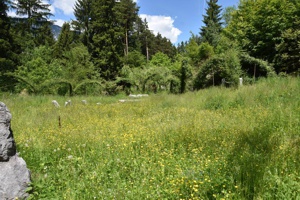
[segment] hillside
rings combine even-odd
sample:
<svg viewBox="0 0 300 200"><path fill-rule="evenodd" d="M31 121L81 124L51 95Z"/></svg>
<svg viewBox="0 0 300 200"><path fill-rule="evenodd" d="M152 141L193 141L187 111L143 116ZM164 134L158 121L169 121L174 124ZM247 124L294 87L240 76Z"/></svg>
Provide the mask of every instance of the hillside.
<svg viewBox="0 0 300 200"><path fill-rule="evenodd" d="M52 32L54 36L55 40L57 40L62 28L60 26L53 24L51 27Z"/></svg>

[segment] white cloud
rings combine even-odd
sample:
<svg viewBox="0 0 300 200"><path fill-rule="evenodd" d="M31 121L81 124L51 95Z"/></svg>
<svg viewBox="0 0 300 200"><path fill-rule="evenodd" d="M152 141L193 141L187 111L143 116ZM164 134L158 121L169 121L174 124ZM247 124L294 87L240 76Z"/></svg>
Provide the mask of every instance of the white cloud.
<svg viewBox="0 0 300 200"><path fill-rule="evenodd" d="M49 7L50 11L51 14L55 15L55 7L52 5Z"/></svg>
<svg viewBox="0 0 300 200"><path fill-rule="evenodd" d="M66 15L72 15L73 13L73 8L76 1L77 0L53 0L52 6L55 8L59 9Z"/></svg>
<svg viewBox="0 0 300 200"><path fill-rule="evenodd" d="M62 27L65 22L68 22L65 20L59 19L55 19L55 20L54 24L59 26Z"/></svg>
<svg viewBox="0 0 300 200"><path fill-rule="evenodd" d="M27 17L27 15L23 15L21 16L16 14L16 10L14 9L10 9L8 13L7 12L8 16L13 17L25 17L23 18ZM55 7L52 5L50 5L49 10L50 8L50 13L54 15L55 13ZM42 3L45 4L49 4L47 1L43 0ZM14 3L16 3L16 0L13 0Z"/></svg>
<svg viewBox="0 0 300 200"><path fill-rule="evenodd" d="M8 16L13 17L17 17L17 15L15 11L10 10L7 14ZM20 17L19 15L18 17Z"/></svg>
<svg viewBox="0 0 300 200"><path fill-rule="evenodd" d="M179 35L182 33L178 28L174 27L174 20L169 16L158 16L152 15L140 14L140 17L147 20L149 29L153 31L154 34L160 33L162 36L168 38L172 43L176 43Z"/></svg>

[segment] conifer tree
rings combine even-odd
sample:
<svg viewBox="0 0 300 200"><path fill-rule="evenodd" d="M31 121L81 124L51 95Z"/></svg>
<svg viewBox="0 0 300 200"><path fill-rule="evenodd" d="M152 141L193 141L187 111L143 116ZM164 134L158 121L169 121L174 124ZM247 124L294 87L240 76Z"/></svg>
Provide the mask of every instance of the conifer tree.
<svg viewBox="0 0 300 200"><path fill-rule="evenodd" d="M43 30L47 31L46 32L42 34L50 33L45 29L42 28L48 26L49 26L53 23L47 19L51 16L53 15L50 13L50 4L45 3L41 0L16 0L13 4L13 8L16 9L16 14L21 16L25 16L25 20L20 21L21 25L23 25L22 30L23 34L29 33L29 34L35 38L39 38L38 37L42 30ZM46 42L44 41L43 40L42 44ZM36 44L39 45L41 44Z"/></svg>
<svg viewBox="0 0 300 200"><path fill-rule="evenodd" d="M92 38L92 47L91 51L92 59L96 67L100 71L100 75L107 80L115 80L120 70L122 65L121 61L121 57L123 54L123 49L122 38L123 34L122 30L118 24L118 21L115 10L115 1L109 0L98 0L92 2L91 26Z"/></svg>
<svg viewBox="0 0 300 200"><path fill-rule="evenodd" d="M11 89L13 88L14 80L10 77L5 76L5 73L14 71L16 63L17 58L15 53L14 52L14 43L12 35L10 33L10 23L8 15L7 17L7 13L9 6L9 1L5 0L0 0L0 91Z"/></svg>
<svg viewBox="0 0 300 200"><path fill-rule="evenodd" d="M142 20L139 16L136 23L135 24L134 36L136 41L137 48L142 54L148 58L147 60L150 60L152 56L159 52L162 52L166 54L171 58L175 57L176 52L176 48L170 41L170 40L165 37L164 37L159 33L155 36L152 31L149 30L148 25L146 19Z"/></svg>
<svg viewBox="0 0 300 200"><path fill-rule="evenodd" d="M146 20L142 20L139 16L135 25L135 31L134 35L136 43L135 44L138 51L139 51L149 60L150 55L149 54L149 47L153 42L154 35L152 34L151 33L148 27L147 22Z"/></svg>
<svg viewBox="0 0 300 200"><path fill-rule="evenodd" d="M35 43L37 46L42 45L47 45L52 46L55 42L54 36L52 30L51 31L51 26L52 22L48 23L44 23L36 32L35 37Z"/></svg>
<svg viewBox="0 0 300 200"><path fill-rule="evenodd" d="M127 56L129 51L129 37L130 39L133 33L133 26L136 21L138 17L138 10L139 10L135 2L132 1L134 0L122 0L116 4L116 15L118 19L120 24L120 28L121 28L124 34L123 39L124 37L124 41L123 41L125 48L124 47L124 52L125 56Z"/></svg>
<svg viewBox="0 0 300 200"><path fill-rule="evenodd" d="M203 20L204 26L201 27L200 32L201 37L203 42L207 42L211 45L216 46L219 34L220 33L222 28L222 24L221 19L222 19L221 14L221 10L222 12L221 6L218 5L218 0L209 0L208 2L207 0L208 7L206 10L206 15L202 16L205 18Z"/></svg>
<svg viewBox="0 0 300 200"><path fill-rule="evenodd" d="M62 57L63 53L70 50L70 46L73 41L73 33L71 32L70 25L69 23L64 23L62 27L62 29L57 41L54 46L54 51L53 53L54 57Z"/></svg>
<svg viewBox="0 0 300 200"><path fill-rule="evenodd" d="M74 11L74 15L76 18L76 20L72 21L72 25L74 26L75 30L81 33L82 33L82 40L83 44L89 48L90 48L91 37L92 37L91 33L90 22L91 22L92 0L77 0L75 4Z"/></svg>

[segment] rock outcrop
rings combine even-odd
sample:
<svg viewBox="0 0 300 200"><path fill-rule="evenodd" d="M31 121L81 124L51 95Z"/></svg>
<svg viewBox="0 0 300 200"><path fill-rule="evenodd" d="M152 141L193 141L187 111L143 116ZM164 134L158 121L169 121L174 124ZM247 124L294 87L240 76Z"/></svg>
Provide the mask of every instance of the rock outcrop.
<svg viewBox="0 0 300 200"><path fill-rule="evenodd" d="M25 192L30 182L30 173L26 166L25 161L17 155L16 146L10 124L11 118L11 114L8 109L4 103L0 102L0 199L7 200L12 200L17 198L20 199L25 199L29 195Z"/></svg>

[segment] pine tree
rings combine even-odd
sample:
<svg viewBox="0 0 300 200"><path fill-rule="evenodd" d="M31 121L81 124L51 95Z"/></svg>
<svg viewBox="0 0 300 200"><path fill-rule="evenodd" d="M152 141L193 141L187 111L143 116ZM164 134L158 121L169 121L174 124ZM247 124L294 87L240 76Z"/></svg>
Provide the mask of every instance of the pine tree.
<svg viewBox="0 0 300 200"><path fill-rule="evenodd" d="M149 30L148 25L146 19L142 20L139 16L135 24L134 23L134 28L133 32L132 37L135 42L134 46L136 50L141 52L146 58L147 56L147 60L151 60L152 56L159 52L162 52L166 54L171 58L175 58L174 57L176 53L176 47L172 44L170 40L165 37L164 37L159 33L155 36L152 31Z"/></svg>
<svg viewBox="0 0 300 200"><path fill-rule="evenodd" d="M149 46L152 46L154 36L150 31L146 20L142 20L139 16L135 25L134 35L132 36L136 39L135 40L136 49L139 51L149 60L150 57L149 48L150 50Z"/></svg>
<svg viewBox="0 0 300 200"><path fill-rule="evenodd" d="M216 46L217 44L218 37L222 29L222 25L221 18L222 20L221 14L221 10L222 12L221 6L218 5L218 0L209 0L208 2L207 0L208 7L206 10L206 15L202 16L205 18L203 20L204 26L202 26L200 33L203 42L207 42L211 45Z"/></svg>
<svg viewBox="0 0 300 200"><path fill-rule="evenodd" d="M124 47L124 52L125 56L127 56L129 51L129 39L132 36L134 27L133 27L138 17L138 10L139 10L136 4L136 3L131 0L122 0L116 4L116 15L119 21L120 25L121 28L124 34L123 39L124 37L124 41L123 41L125 48Z"/></svg>

